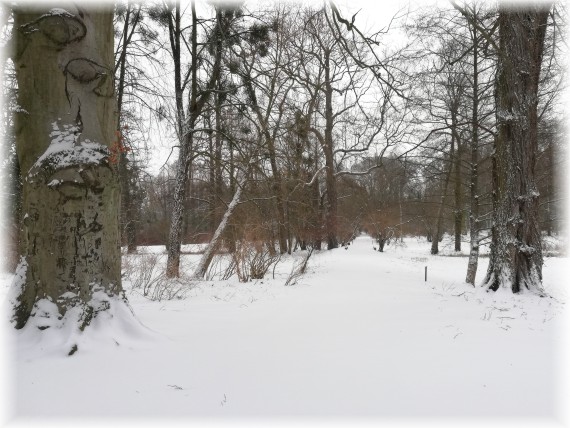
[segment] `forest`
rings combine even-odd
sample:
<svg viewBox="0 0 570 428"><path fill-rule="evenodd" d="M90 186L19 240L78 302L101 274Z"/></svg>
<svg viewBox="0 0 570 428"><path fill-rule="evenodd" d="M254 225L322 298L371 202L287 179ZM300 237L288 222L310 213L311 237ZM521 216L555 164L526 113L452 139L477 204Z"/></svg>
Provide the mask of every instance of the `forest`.
<svg viewBox="0 0 570 428"><path fill-rule="evenodd" d="M179 276L180 244L209 242L220 228L218 249L232 252L243 242L249 252L286 253L305 248L338 248L363 231L378 239L380 250L386 241L408 235L425 236L435 255L443 233L453 234L457 252L465 244L473 250L472 263L476 264L478 244L491 239L493 203L493 158L497 163L497 140L501 119L496 91L500 58L499 21L492 5L452 3L437 10L402 5L384 27L363 32L358 26L359 13L344 16L334 5L278 4L254 8L238 4L216 6L119 2L113 13L113 82L117 101L116 126L109 159L117 166L121 189L120 240L132 253L141 245L167 245L169 278ZM540 196L535 212L537 233L558 233L561 222L560 188L556 174L564 161L561 93L564 72L563 5L556 4L541 11L543 34L532 34L540 44L534 66L537 79L536 146L521 155L531 157L533 175L524 187ZM4 72L6 162L3 167L11 221L5 226L16 249L22 214L21 165L15 150L14 117L20 110L17 98L18 86L13 61L8 60ZM160 166L153 159L159 150L169 155ZM5 14L4 37L13 25L11 15Z"/></svg>
<svg viewBox="0 0 570 428"><path fill-rule="evenodd" d="M411 264L383 287L398 287L413 267L423 283L433 279L429 265L445 294L460 286L466 300L505 298L510 311L519 304L540 307L545 299L561 305L559 270L548 276L546 260L566 257L564 176L567 166L565 101L568 50L566 34L567 7L563 2L509 3L462 2L363 4L271 2L120 1L100 5L0 3L3 160L0 173L2 179L3 291L9 301L11 325L27 349L43 340L68 357L96 345L80 337L98 326L125 320L120 329L137 332L126 341L148 333L136 318L150 304L197 304L206 286L234 288L246 306L270 292L284 293L313 279L324 287L338 287L341 282L317 267L329 260L349 286L357 276L366 284L383 280L380 270L363 274L368 269L386 269L406 258Z"/></svg>

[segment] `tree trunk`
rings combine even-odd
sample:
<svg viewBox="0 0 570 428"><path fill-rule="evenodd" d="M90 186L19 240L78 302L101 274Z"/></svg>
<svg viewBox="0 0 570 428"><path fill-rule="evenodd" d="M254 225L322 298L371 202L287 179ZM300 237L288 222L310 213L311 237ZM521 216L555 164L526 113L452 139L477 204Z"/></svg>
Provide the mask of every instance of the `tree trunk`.
<svg viewBox="0 0 570 428"><path fill-rule="evenodd" d="M478 132L479 122L478 112L479 106L478 73L478 39L476 26L473 26L473 90L471 155L470 170L470 210L469 217L470 239L470 251L466 279L467 283L474 285L475 281L478 264L479 250L479 198L478 194L479 188L479 176L478 172L479 154L478 148L479 144Z"/></svg>
<svg viewBox="0 0 570 428"><path fill-rule="evenodd" d="M193 279L203 279L215 254L219 249L222 239L221 239L228 225L228 222L235 209L240 201L243 187L245 186L247 174L245 174L242 178L238 180L237 188L232 199L210 242L206 248L193 275Z"/></svg>
<svg viewBox="0 0 570 428"><path fill-rule="evenodd" d="M180 257L183 228L183 217L185 210L185 203L187 180L191 149L193 136L186 125L186 116L184 112L181 61L181 26L180 3L176 2L174 20L170 16L169 25L170 41L174 63L175 73L175 95L177 118L177 130L180 147L176 170L172 212L167 245L167 256L166 277L171 278L179 276ZM196 16L193 2L192 4L192 27L192 47L196 48ZM192 49L192 68L196 69L196 49ZM195 94L192 90L191 97L195 103ZM194 69L192 79L196 77Z"/></svg>
<svg viewBox="0 0 570 428"><path fill-rule="evenodd" d="M455 149L455 135L452 131L451 142L451 147L449 157L449 165L445 175L443 192L441 196L436 223L434 236L432 236L431 247L430 253L434 255L438 254L439 250L438 245L440 240L441 234L441 230L443 219L443 214L445 206L445 201L446 197L452 169ZM429 236L428 239L429 242Z"/></svg>
<svg viewBox="0 0 570 428"><path fill-rule="evenodd" d="M222 163L222 155L223 141L221 132L222 130L222 118L220 94L219 93L215 95L216 100L215 123L216 128L215 136L214 175L215 189L214 187L215 197L214 205L215 209L214 218L214 227L218 225L223 214L222 207L220 202L223 196L223 186Z"/></svg>
<svg viewBox="0 0 570 428"><path fill-rule="evenodd" d="M188 172L192 163L193 140L194 127L203 109L218 81L220 74L222 45L225 29L221 28L221 9L216 10L217 25L214 40L216 40L214 57L214 61L209 79L204 88L199 93L198 76L198 69L199 63L197 30L198 20L196 14L195 3L191 2L192 20L191 52L192 58L191 68L190 93L187 120L181 121L179 118L179 136L181 143L176 174L176 182L173 200L173 209L167 246L167 256L166 276L170 278L179 277L180 255L184 222L186 191L188 180ZM175 82L177 89L177 102L178 118L183 117L183 109L178 105L182 100L182 86ZM178 56L178 74L176 73L175 79L180 79L180 39L172 41L171 36L171 44L177 48ZM180 4L176 3L176 32L170 34L180 35ZM169 28L173 27L172 21Z"/></svg>
<svg viewBox="0 0 570 428"><path fill-rule="evenodd" d="M557 173L557 171L554 162L554 144L550 141L547 148L548 165L547 188L547 199L546 212L547 216L546 221L546 226L547 236L552 236L552 232L554 227L554 223L555 219L552 204L555 188L554 177Z"/></svg>
<svg viewBox="0 0 570 428"><path fill-rule="evenodd" d="M499 12L499 50L496 86L496 115L498 126L494 157L496 172L493 190L496 196L493 218L494 227L493 244L486 284L492 291L502 287L510 288L514 294L525 288L542 294L542 254L539 224L539 194L537 190L535 175L536 156L538 151L537 136L537 119L538 87L546 27L550 5L539 4L520 6L515 9L501 8Z"/></svg>
<svg viewBox="0 0 570 428"><path fill-rule="evenodd" d="M276 199L276 203L278 227L278 236L280 251L281 255L290 250L288 244L285 210L285 199L283 195L283 189L281 173L277 164L277 157L274 138L271 134L268 121L269 117L263 113L257 102L257 97L251 79L250 73L243 76L243 82L249 96L252 108L260 125L267 147L272 174L272 189ZM244 69L248 69L244 57Z"/></svg>
<svg viewBox="0 0 570 428"><path fill-rule="evenodd" d="M119 174L121 189L121 207L125 238L127 245L127 252L130 254L135 253L137 249L136 240L136 226L137 210L132 193L132 183L130 179L129 162L126 150L120 150ZM118 113L117 128L117 136L122 136L123 129L122 116L123 109L123 99L125 84L125 80L127 49L135 29L139 21L140 5L137 12L133 12L131 3L128 1L123 30L123 35L122 48L119 60L119 80L117 83L117 109Z"/></svg>
<svg viewBox="0 0 570 428"><path fill-rule="evenodd" d="M337 226L337 214L338 208L336 178L334 164L333 139L333 121L332 98L332 85L330 71L330 50L325 50L324 54L325 68L325 130L323 151L325 155L326 173L327 201L327 208L325 216L325 224L327 236L327 249L333 249L338 247Z"/></svg>
<svg viewBox="0 0 570 428"><path fill-rule="evenodd" d="M455 245L454 249L458 252L461 251L461 234L463 222L463 196L461 167L462 157L462 145L456 130L457 124L457 120L455 114L453 114L453 130L456 134L456 141L457 145L456 154L454 161L454 200L455 204L454 211L454 241Z"/></svg>
<svg viewBox="0 0 570 428"><path fill-rule="evenodd" d="M117 171L119 156L113 136L116 126L116 109L113 78L113 7L90 10L71 6L65 11L60 8L50 10L29 6L15 8L14 37L16 48L14 59L19 90L18 102L21 107L15 118L17 150L23 181L23 222L20 246L20 262L17 272L16 286L19 294L15 303L14 326L19 329L31 322L41 330L73 322L82 331L93 318L117 304L126 302L121 285L121 264L119 222L120 194Z"/></svg>

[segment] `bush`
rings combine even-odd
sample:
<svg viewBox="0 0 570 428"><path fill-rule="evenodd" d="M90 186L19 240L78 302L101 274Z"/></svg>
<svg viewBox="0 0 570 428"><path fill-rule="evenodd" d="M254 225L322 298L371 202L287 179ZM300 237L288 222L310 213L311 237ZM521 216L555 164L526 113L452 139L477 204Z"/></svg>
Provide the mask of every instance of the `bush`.
<svg viewBox="0 0 570 428"><path fill-rule="evenodd" d="M267 272L271 267L279 262L280 256L269 250L266 245L259 245L246 241L241 241L237 243L235 252L232 253L232 260L228 269L235 270L240 282L247 282L253 279L263 279Z"/></svg>
<svg viewBox="0 0 570 428"><path fill-rule="evenodd" d="M164 267L162 261L164 257L156 254L144 254L146 255L132 256L125 257L123 264L123 276L130 281L132 290L138 292L151 300L156 301L179 299L183 298L187 291L192 287L190 283L181 278L176 278L170 279L165 276Z"/></svg>

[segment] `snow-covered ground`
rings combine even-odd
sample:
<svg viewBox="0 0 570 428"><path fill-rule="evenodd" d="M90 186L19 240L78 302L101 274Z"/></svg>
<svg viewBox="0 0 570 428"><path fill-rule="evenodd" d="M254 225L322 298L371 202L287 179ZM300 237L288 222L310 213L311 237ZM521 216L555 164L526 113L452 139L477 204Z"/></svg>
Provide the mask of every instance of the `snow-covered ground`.
<svg viewBox="0 0 570 428"><path fill-rule="evenodd" d="M403 244L387 246L384 253L373 251L371 238L361 235L349 248L312 254L307 273L294 286L284 286L293 264L303 256L299 252L283 259L265 279L241 284L234 278L226 281L208 280L184 289L184 299L151 301L125 283L131 305L137 317L150 331L146 338L129 338L124 332L99 330L72 358L30 342L29 336L8 334L9 407L20 424L52 422L59 418L76 418L81 422L108 424L111 417L116 421L160 425L166 421L182 423L240 423L244 424L309 423L409 423L423 425L437 420L470 423L492 420L515 425L554 423L564 410L567 356L565 303L568 296L568 257L546 257L543 283L551 297L541 298L532 294L490 293L463 283L468 258L453 256L443 242L443 256L429 256L429 244L422 239L408 238ZM153 253L158 259L158 270L164 262L163 247L142 249L141 255L129 256L126 265L131 267ZM183 255L183 268L190 274L200 255ZM5 274L0 285L3 301L11 278ZM483 276L489 259L480 258L478 280ZM101 334L113 337L113 341L101 341ZM425 266L429 277L424 280Z"/></svg>

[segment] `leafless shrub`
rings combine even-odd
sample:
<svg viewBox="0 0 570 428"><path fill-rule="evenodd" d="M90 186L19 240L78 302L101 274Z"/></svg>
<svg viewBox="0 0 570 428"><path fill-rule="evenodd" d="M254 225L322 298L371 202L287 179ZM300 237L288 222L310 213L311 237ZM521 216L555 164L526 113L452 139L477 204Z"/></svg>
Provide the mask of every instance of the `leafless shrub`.
<svg viewBox="0 0 570 428"><path fill-rule="evenodd" d="M132 290L138 292L151 300L156 301L177 299L184 298L186 291L190 288L189 282L179 278L170 279L165 276L162 261L163 257L156 254L144 254L146 255L124 257L123 266L123 276L130 281Z"/></svg>
<svg viewBox="0 0 570 428"><path fill-rule="evenodd" d="M548 236L544 235L542 238L542 251L544 257L563 257L567 254L565 242L560 237L552 236Z"/></svg>
<svg viewBox="0 0 570 428"><path fill-rule="evenodd" d="M156 282L149 297L151 300L156 301L180 299L184 298L188 290L192 289L192 283L183 278L168 278L162 273Z"/></svg>
<svg viewBox="0 0 570 428"><path fill-rule="evenodd" d="M155 284L159 281L161 274L159 267L161 259L160 255L154 254L145 254L145 255L125 257L123 263L124 276L130 281L132 289L140 292L143 296L148 297Z"/></svg>
<svg viewBox="0 0 570 428"><path fill-rule="evenodd" d="M285 286L292 285L296 284L300 277L305 274L308 262L313 252L312 248L307 251L307 252L300 261L295 264L292 269L290 274L285 283Z"/></svg>
<svg viewBox="0 0 570 428"><path fill-rule="evenodd" d="M236 246L236 251L232 253L232 260L230 263L230 269L232 262L235 267L235 271L240 282L247 282L253 279L263 279L265 275L272 266L280 261L280 256L271 252L265 245L260 245L247 241L239 241Z"/></svg>
<svg viewBox="0 0 570 428"><path fill-rule="evenodd" d="M207 273L204 278L208 280L216 278L223 280L227 280L236 273L236 268L234 259L231 255L225 254L218 254L214 256Z"/></svg>
<svg viewBox="0 0 570 428"><path fill-rule="evenodd" d="M235 259L232 255L230 258L229 256L229 262L226 268L223 273L222 278L222 280L227 280L236 273L236 264Z"/></svg>

